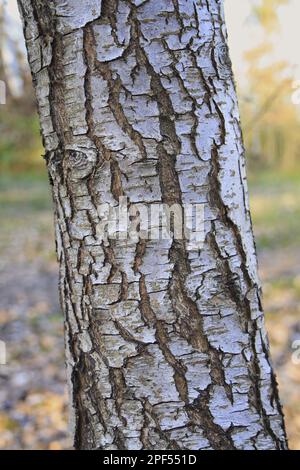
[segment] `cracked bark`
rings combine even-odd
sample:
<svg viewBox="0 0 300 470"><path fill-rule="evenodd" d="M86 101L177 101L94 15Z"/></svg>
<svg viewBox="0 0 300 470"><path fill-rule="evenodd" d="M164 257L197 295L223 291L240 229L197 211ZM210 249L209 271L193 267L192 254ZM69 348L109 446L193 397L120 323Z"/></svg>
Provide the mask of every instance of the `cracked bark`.
<svg viewBox="0 0 300 470"><path fill-rule="evenodd" d="M54 201L57 253L60 264L60 295L65 317L66 347L75 448L85 449L287 449L282 413L265 331L248 200L243 147L236 96L227 45L222 1L218 0L113 0L55 0L51 2L36 0L18 0L36 93L48 169ZM205 241L202 250L193 250L185 240L157 241L102 240L99 207L103 202L115 206L120 196L127 196L129 203L205 204Z"/></svg>

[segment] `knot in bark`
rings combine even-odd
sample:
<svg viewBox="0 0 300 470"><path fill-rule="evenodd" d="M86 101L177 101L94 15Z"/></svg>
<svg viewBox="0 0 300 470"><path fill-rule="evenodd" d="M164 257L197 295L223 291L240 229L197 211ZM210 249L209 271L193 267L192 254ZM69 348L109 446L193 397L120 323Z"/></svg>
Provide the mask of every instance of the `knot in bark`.
<svg viewBox="0 0 300 470"><path fill-rule="evenodd" d="M229 54L229 50L227 45L223 43L220 43L215 46L214 54L217 65L220 78L226 78L231 77L232 73L232 65L231 60Z"/></svg>
<svg viewBox="0 0 300 470"><path fill-rule="evenodd" d="M97 158L97 154L95 150L89 149L84 149L84 151L78 150L70 149L66 151L66 163L67 169L71 172L71 176L76 179L81 179L86 177L90 175L94 169L96 164Z"/></svg>

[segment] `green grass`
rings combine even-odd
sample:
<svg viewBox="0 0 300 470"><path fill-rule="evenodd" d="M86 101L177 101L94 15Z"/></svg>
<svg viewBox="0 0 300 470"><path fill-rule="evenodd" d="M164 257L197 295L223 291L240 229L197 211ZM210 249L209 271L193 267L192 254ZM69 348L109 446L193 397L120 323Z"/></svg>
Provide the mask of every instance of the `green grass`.
<svg viewBox="0 0 300 470"><path fill-rule="evenodd" d="M46 174L38 174L30 173L28 174L19 175L5 174L0 176L0 214L5 217L5 214L11 216L20 212L25 213L50 210L52 206L49 183Z"/></svg>
<svg viewBox="0 0 300 470"><path fill-rule="evenodd" d="M300 172L288 173L263 172L255 176L250 176L249 181L250 197L252 216L258 249L273 249L281 247L284 248L288 246L299 246L300 242Z"/></svg>
<svg viewBox="0 0 300 470"><path fill-rule="evenodd" d="M13 259L20 257L25 258L30 262L38 259L43 262L47 262L55 260L54 228L53 224L52 205L52 201L49 182L46 174L33 173L19 174L2 174L0 178L0 216L1 220L0 241L0 258L9 262Z"/></svg>

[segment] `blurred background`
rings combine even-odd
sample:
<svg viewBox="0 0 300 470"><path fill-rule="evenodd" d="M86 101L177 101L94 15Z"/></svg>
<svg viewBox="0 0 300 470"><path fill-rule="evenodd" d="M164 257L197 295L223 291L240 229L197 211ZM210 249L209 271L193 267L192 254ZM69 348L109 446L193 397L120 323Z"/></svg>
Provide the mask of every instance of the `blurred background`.
<svg viewBox="0 0 300 470"><path fill-rule="evenodd" d="M57 282L57 266L55 257L51 200L45 167L30 74L27 66L21 26L15 0L0 0L0 79L6 83L6 105L0 104L0 330L0 339L6 342L8 359L6 366L0 366L0 449L65 449L70 447L67 429L67 401L65 381L63 333L63 321L58 301ZM264 304L273 360L279 383L291 449L300 449L300 365L293 361L293 342L300 339L300 74L300 59L298 49L300 41L300 0L225 0L226 16L232 58L238 90L247 158L252 213L259 257L260 273L264 288Z"/></svg>

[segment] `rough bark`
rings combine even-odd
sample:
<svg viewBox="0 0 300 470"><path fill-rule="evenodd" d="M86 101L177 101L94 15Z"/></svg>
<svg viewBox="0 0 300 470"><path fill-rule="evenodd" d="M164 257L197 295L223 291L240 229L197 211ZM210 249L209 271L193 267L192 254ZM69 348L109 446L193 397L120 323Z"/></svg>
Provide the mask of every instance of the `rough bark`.
<svg viewBox="0 0 300 470"><path fill-rule="evenodd" d="M56 0L49 2L38 0L19 0L30 64L33 76L55 209L57 252L60 265L60 294L65 317L66 345L76 449L283 449L287 447L282 414L265 331L255 250L249 210L243 147L235 88L227 46L222 0ZM205 241L202 250L195 250L184 240L156 241L102 240L99 205L106 202L114 206L121 195L127 195L129 203L162 201L167 204L205 203Z"/></svg>

